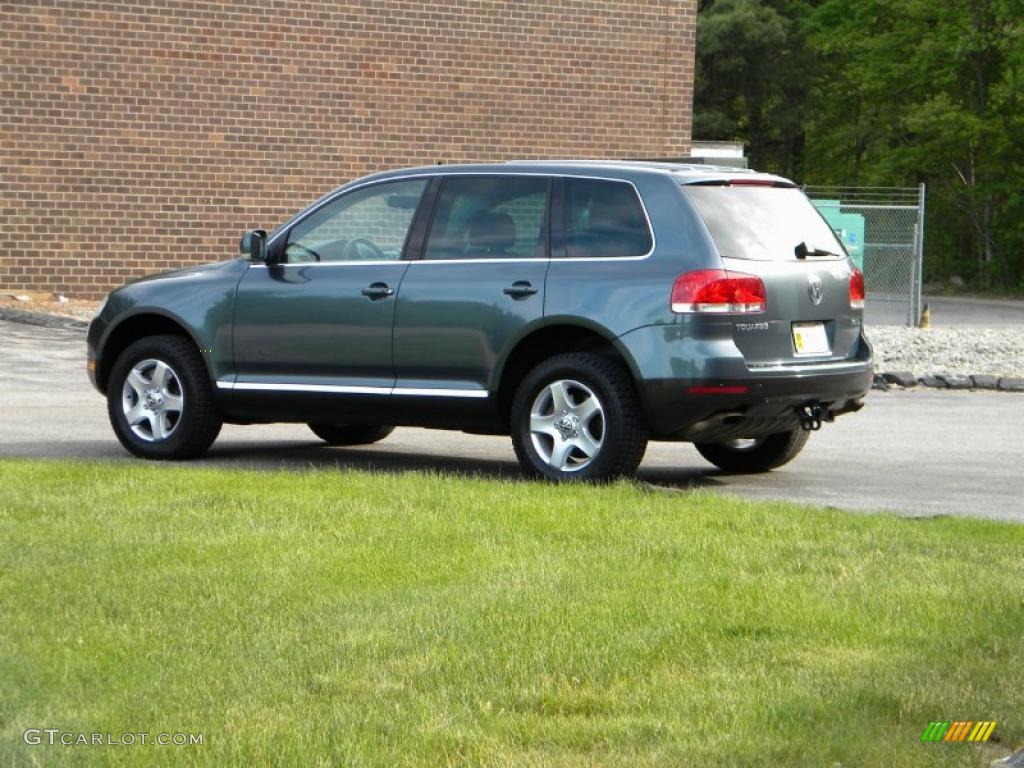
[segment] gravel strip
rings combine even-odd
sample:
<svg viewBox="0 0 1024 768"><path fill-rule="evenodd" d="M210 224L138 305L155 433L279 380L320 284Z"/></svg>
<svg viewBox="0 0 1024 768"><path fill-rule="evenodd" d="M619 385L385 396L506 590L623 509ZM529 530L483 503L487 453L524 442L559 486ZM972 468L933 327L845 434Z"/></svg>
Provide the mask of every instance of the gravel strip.
<svg viewBox="0 0 1024 768"><path fill-rule="evenodd" d="M982 389L1024 393L1024 329L1008 328L941 328L923 329L889 326L870 326L865 333L874 346L876 374L873 387L880 390L902 387L920 386L947 389Z"/></svg>
<svg viewBox="0 0 1024 768"><path fill-rule="evenodd" d="M4 306L0 306L0 320L4 320L32 325L86 332L88 327L89 321L72 317L41 312L17 309Z"/></svg>
<svg viewBox="0 0 1024 768"><path fill-rule="evenodd" d="M0 309L4 309L49 315L68 317L88 322L94 315L99 305L99 301L51 296L41 296L37 294L24 295L21 300L17 299L17 294L0 295Z"/></svg>
<svg viewBox="0 0 1024 768"><path fill-rule="evenodd" d="M1024 329L1006 328L993 329L981 328L941 328L923 329L889 326L869 326L865 331L874 348L876 372L911 371L918 375L949 374L983 375L1014 378L1024 377Z"/></svg>
<svg viewBox="0 0 1024 768"><path fill-rule="evenodd" d="M1006 328L904 328L896 326L870 326L864 330L874 349L874 371L911 371L918 375L951 373L984 374L1000 377L1024 377L1024 329Z"/></svg>

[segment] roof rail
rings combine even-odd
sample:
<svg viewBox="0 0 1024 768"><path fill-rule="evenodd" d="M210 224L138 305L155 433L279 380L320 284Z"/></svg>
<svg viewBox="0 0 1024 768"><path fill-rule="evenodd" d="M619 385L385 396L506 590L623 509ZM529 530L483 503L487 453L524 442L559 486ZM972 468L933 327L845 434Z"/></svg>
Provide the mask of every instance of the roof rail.
<svg viewBox="0 0 1024 768"><path fill-rule="evenodd" d="M545 165L580 165L636 167L673 172L753 174L758 172L752 169L725 165L712 165L698 161L686 162L689 158L679 159L580 159L564 158L566 159L547 159L505 160L504 164Z"/></svg>

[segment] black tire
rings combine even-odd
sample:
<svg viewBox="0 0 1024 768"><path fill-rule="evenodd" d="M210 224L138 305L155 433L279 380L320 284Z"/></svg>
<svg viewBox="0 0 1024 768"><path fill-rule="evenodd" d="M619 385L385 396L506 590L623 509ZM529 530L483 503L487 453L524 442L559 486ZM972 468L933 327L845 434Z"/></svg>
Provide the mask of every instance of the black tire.
<svg viewBox="0 0 1024 768"><path fill-rule="evenodd" d="M334 446L355 446L375 443L384 439L393 432L394 426L337 425L317 424L308 424L311 431L328 444Z"/></svg>
<svg viewBox="0 0 1024 768"><path fill-rule="evenodd" d="M604 481L633 473L642 459L647 446L647 431L632 378L623 366L600 355L585 353L567 353L552 357L539 364L524 377L513 399L510 416L510 426L513 444L518 461L528 475L556 481ZM553 467L538 451L531 436L531 409L544 390L560 380L570 380L579 383L596 398L601 409L601 439L599 449L581 468L566 470Z"/></svg>
<svg viewBox="0 0 1024 768"><path fill-rule="evenodd" d="M122 445L131 453L142 458L158 460L195 458L203 454L215 440L222 426L222 418L216 406L209 374L197 348L188 338L172 335L160 335L142 338L125 349L114 363L107 386L108 415L115 433ZM125 412L126 382L133 369L147 360L161 361L170 367L175 376L174 390L182 395L182 406L168 435L163 438L155 437L150 426L150 440L134 432ZM143 430L146 424L143 420L138 427Z"/></svg>
<svg viewBox="0 0 1024 768"><path fill-rule="evenodd" d="M789 462L799 454L809 437L809 432L798 427L787 432L779 433L758 440L746 447L735 447L726 443L695 443L695 447L705 459L725 471L738 474L761 473L777 468Z"/></svg>

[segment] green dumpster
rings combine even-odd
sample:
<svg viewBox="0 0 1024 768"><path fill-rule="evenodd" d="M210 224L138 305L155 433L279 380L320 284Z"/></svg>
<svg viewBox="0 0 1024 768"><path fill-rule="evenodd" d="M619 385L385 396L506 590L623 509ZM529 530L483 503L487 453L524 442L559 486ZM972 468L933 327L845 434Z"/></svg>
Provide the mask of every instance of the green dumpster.
<svg viewBox="0 0 1024 768"><path fill-rule="evenodd" d="M812 200L812 202L836 233L845 247L856 266L863 270L864 266L864 247L865 219L864 215L842 212L840 200Z"/></svg>

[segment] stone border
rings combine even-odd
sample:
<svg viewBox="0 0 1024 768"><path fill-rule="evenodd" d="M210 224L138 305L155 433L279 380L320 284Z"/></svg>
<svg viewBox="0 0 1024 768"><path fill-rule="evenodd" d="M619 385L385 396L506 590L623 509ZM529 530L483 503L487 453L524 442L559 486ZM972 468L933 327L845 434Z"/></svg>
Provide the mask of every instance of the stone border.
<svg viewBox="0 0 1024 768"><path fill-rule="evenodd" d="M19 309L4 306L0 306L0 320L5 320L39 326L84 332L88 329L88 321L65 316Z"/></svg>
<svg viewBox="0 0 1024 768"><path fill-rule="evenodd" d="M898 371L892 372L875 373L871 389L883 391L896 388L907 389L920 386L929 388L963 390L984 390L1014 392L1024 392L1024 378L1002 377L977 374L933 374L917 376L911 372ZM0 320L6 320L39 326L83 332L88 329L88 322L70 317L5 307L0 307Z"/></svg>
<svg viewBox="0 0 1024 768"><path fill-rule="evenodd" d="M1024 392L1024 378L1006 377L978 374L931 374L916 376L912 372L896 371L875 373L871 389L886 391L895 388L907 389L919 386L938 389L967 390L983 390L1013 392Z"/></svg>

